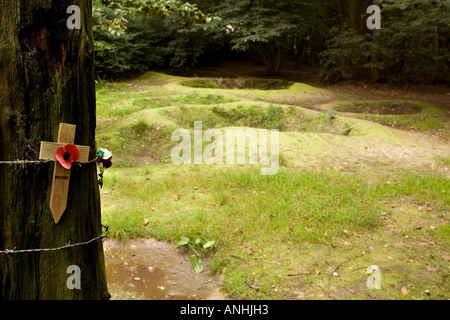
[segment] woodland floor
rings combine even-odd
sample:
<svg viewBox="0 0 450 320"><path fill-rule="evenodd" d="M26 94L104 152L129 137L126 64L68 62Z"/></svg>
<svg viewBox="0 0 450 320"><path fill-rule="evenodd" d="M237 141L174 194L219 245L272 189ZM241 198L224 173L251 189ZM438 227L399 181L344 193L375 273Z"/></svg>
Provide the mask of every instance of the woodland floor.
<svg viewBox="0 0 450 320"><path fill-rule="evenodd" d="M97 144L114 152L114 167L105 172L105 185L102 191L103 221L110 225L112 237L120 241L132 241L121 252L114 243L106 246L108 275L112 282L130 284L120 289L109 284L116 299L216 299L220 298L245 299L450 299L449 275L450 271L449 229L450 187L450 87L421 85L399 86L346 81L333 85L320 84L316 70L283 71L278 79L266 79L260 67L229 64L223 67L161 73L149 72L133 80L97 84L98 117ZM169 155L176 144L171 141L172 132L177 128L193 129L193 122L202 120L205 129L237 127L263 129L280 128L280 170L276 176L261 176L257 165L192 165L174 166ZM149 259L159 253L141 248L146 241L169 255L179 255L182 268L168 267L174 273L162 275L167 281L159 284L151 274L156 268ZM194 289L209 285L202 293L175 288L186 275L193 278L195 265L203 268ZM378 265L381 273L381 289L367 289L368 266ZM249 89L245 86L272 86L277 90ZM278 89L286 83L280 80L291 81L286 89ZM133 261L135 268L123 266ZM192 254L199 259L189 263Z"/></svg>

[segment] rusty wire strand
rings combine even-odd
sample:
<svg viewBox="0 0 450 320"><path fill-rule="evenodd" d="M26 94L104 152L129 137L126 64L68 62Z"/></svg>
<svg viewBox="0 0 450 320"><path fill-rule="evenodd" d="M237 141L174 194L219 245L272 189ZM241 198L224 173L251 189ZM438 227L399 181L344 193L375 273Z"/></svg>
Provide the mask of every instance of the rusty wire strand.
<svg viewBox="0 0 450 320"><path fill-rule="evenodd" d="M54 163L58 161L53 159L51 160L25 160L5 161L0 161L0 165L16 165L21 166L39 164L41 164ZM100 157L97 157L87 162L82 163L78 162L74 162L74 164L81 166L97 162L99 158Z"/></svg>
<svg viewBox="0 0 450 320"><path fill-rule="evenodd" d="M94 242L98 240L102 240L108 236L110 229L111 228L107 225L101 225L106 229L105 233L90 240L83 242L72 244L68 244L64 246L55 248L32 249L18 250L15 248L11 250L5 249L7 250L0 251L0 254L5 254L7 255L25 253L44 252L48 252L62 250L75 247L87 245Z"/></svg>

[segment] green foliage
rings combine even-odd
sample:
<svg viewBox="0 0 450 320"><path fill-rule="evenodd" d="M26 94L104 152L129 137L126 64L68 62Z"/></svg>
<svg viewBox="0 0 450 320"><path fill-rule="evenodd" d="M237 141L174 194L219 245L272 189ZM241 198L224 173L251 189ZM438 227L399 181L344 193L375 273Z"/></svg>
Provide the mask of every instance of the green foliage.
<svg viewBox="0 0 450 320"><path fill-rule="evenodd" d="M337 34L332 38L327 41L328 49L321 54L321 62L326 71L322 79L326 79L332 82L337 82L343 77L353 78L357 76L356 71L370 59L370 43L367 36L361 35L352 30L341 32L336 26L331 32Z"/></svg>
<svg viewBox="0 0 450 320"><path fill-rule="evenodd" d="M353 129L346 121L344 124L344 132L343 134L347 136L350 134Z"/></svg>
<svg viewBox="0 0 450 320"><path fill-rule="evenodd" d="M200 273L203 271L203 267L201 263L202 263L201 259L196 255L192 255L189 259L194 268L195 272Z"/></svg>
<svg viewBox="0 0 450 320"><path fill-rule="evenodd" d="M450 0L433 1L417 0L381 1L381 30L373 31L366 29L365 22L368 16L365 11L367 2L358 2L359 28L350 28L349 1L303 0L286 1L264 0L197 0L198 4L185 3L179 0L123 0L119 1L95 0L93 13L96 61L96 67L99 78L112 78L129 77L152 68L186 68L199 65L217 65L222 59L232 57L232 51L246 52L253 62L265 64L267 74L274 75L280 71L282 61L288 58L296 62L296 66L320 63L324 68L322 80L336 82L344 78L370 79L374 81L409 82L429 82L448 81L450 77L450 61L448 12L450 12ZM202 11L215 12L208 15Z"/></svg>
<svg viewBox="0 0 450 320"><path fill-rule="evenodd" d="M294 36L305 31L301 23L304 22L304 11L299 9L305 7L305 2L296 0L292 1L266 1L262 0L250 1L233 0L222 2L219 8L218 14L222 19L219 28L227 33L231 39L232 49L245 51L250 50L259 55L266 65L267 74L273 75L279 72L283 50L285 49L288 37Z"/></svg>
<svg viewBox="0 0 450 320"><path fill-rule="evenodd" d="M450 59L449 40L448 36L450 29L448 22L448 12L450 12L450 1L406 0L399 1L382 1L382 21L381 30L374 32L367 30L363 32L350 31L347 24L337 26L330 31L330 37L327 43L327 49L321 53L321 63L326 68L322 78L334 83L343 78L370 78L370 72L376 70L379 75L375 80L411 82L424 82L444 80L449 80L449 65Z"/></svg>
<svg viewBox="0 0 450 320"><path fill-rule="evenodd" d="M176 244L179 246L186 246L196 253L190 257L189 260L197 273L202 273L203 269L201 258L201 253L205 252L205 251L214 247L216 243L214 240L206 241L201 240L203 239L198 238L194 241L187 237L181 236Z"/></svg>
<svg viewBox="0 0 450 320"><path fill-rule="evenodd" d="M97 76L102 79L114 79L128 77L145 72L150 68L165 67L177 68L195 65L199 56L204 53L207 47L213 47L213 39L209 36L211 32L206 26L217 18L202 13L195 5L169 0L153 0L125 1L120 3L95 1L93 13L96 65Z"/></svg>
<svg viewBox="0 0 450 320"><path fill-rule="evenodd" d="M336 117L336 112L333 110L329 110L331 111L327 111L326 114L327 118L330 120L334 120Z"/></svg>

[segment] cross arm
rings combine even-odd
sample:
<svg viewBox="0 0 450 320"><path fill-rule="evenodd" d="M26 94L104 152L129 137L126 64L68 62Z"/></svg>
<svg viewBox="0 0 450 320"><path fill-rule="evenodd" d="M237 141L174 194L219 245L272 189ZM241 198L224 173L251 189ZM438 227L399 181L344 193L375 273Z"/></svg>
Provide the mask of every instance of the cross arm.
<svg viewBox="0 0 450 320"><path fill-rule="evenodd" d="M55 155L56 150L61 147L64 147L68 144L64 143L42 142L41 143L39 160L56 160ZM76 147L78 148L80 155L78 160L76 161L81 163L85 163L89 162L89 155L90 147L86 146L81 146L77 145Z"/></svg>

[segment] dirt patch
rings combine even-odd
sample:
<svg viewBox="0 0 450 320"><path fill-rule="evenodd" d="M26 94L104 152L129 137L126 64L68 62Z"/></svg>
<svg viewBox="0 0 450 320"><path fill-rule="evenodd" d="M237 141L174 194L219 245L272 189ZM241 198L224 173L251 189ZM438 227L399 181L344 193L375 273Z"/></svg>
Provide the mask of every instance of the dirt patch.
<svg viewBox="0 0 450 320"><path fill-rule="evenodd" d="M288 81L276 79L259 79L237 78L216 78L214 79L195 79L181 82L181 84L188 87L197 88L227 89L246 89L269 90L278 90L287 89L293 85L293 83Z"/></svg>
<svg viewBox="0 0 450 320"><path fill-rule="evenodd" d="M195 272L188 259L189 255L178 252L167 242L159 242L151 238L147 238L132 241L127 244L112 240L105 241L104 246L108 283L109 290L113 300L222 300L226 298L219 291L223 278L210 275L206 272L199 274Z"/></svg>
<svg viewBox="0 0 450 320"><path fill-rule="evenodd" d="M416 105L409 103L378 102L376 103L353 103L342 105L335 106L335 110L341 112L359 113L374 114L394 115L411 114L415 114L421 112L422 108Z"/></svg>

